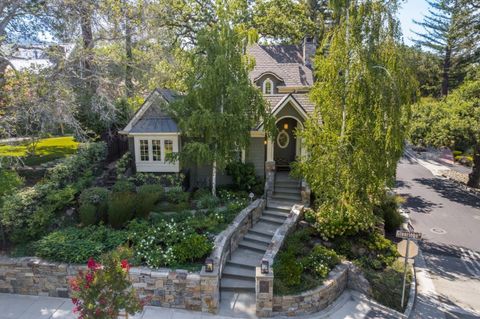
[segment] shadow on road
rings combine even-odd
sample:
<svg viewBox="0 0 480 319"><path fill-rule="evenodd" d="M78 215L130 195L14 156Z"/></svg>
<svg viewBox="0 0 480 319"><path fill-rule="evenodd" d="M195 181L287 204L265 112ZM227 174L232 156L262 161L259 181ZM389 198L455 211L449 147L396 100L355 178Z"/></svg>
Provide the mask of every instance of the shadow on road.
<svg viewBox="0 0 480 319"><path fill-rule="evenodd" d="M435 178L417 178L412 180L426 186L427 186L434 190L443 197L451 201L455 202L472 207L476 208L480 208L480 203L478 199L474 196L461 189L456 184L446 180Z"/></svg>
<svg viewBox="0 0 480 319"><path fill-rule="evenodd" d="M403 205L413 212L428 214L429 213L435 208L441 208L443 204L438 204L427 200L420 196L412 196L411 194L405 193L399 193L400 196L404 198L405 202Z"/></svg>

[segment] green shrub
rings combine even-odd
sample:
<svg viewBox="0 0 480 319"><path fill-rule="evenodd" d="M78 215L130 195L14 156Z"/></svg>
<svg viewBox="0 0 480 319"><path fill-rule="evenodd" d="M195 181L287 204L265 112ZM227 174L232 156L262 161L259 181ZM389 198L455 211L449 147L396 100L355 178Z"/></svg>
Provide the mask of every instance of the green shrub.
<svg viewBox="0 0 480 319"><path fill-rule="evenodd" d="M382 271L366 271L366 276L371 285L374 299L386 306L397 310L403 313L404 309L401 309L401 298L403 282L403 262L397 261ZM411 269L408 269L407 276L407 285L406 290L408 295L409 288L412 281L412 274Z"/></svg>
<svg viewBox="0 0 480 319"><path fill-rule="evenodd" d="M126 152L116 163L116 167L117 179L122 179L127 171L129 167L132 157L130 152Z"/></svg>
<svg viewBox="0 0 480 319"><path fill-rule="evenodd" d="M186 262L192 262L201 258L202 258L212 251L213 245L206 236L197 234L190 234L178 243L174 245L172 249L176 258L176 262L179 264L183 264Z"/></svg>
<svg viewBox="0 0 480 319"><path fill-rule="evenodd" d="M82 225L87 226L96 224L98 220L96 219L98 218L97 213L97 208L96 206L92 204L87 203L80 206L79 211L79 215Z"/></svg>
<svg viewBox="0 0 480 319"><path fill-rule="evenodd" d="M200 199L202 197L207 195L211 195L211 190L207 188L200 188L196 190L193 195L193 199L196 200ZM221 197L220 194L220 189L218 192L219 197Z"/></svg>
<svg viewBox="0 0 480 319"><path fill-rule="evenodd" d="M170 173L168 174L164 174L142 173L138 173L133 176L127 179L132 182L137 186L148 184L157 184L161 185L165 187L181 187L185 179L185 175L181 173L177 174Z"/></svg>
<svg viewBox="0 0 480 319"><path fill-rule="evenodd" d="M89 225L84 223L92 220L82 220L82 210L90 211L90 206L94 206L95 210L96 222L100 221L107 222L107 213L108 205L107 201L108 199L109 193L108 189L100 187L92 187L84 190L79 197L79 201L80 205L79 209L80 213L80 219L84 225ZM88 206L84 210L83 206Z"/></svg>
<svg viewBox="0 0 480 319"><path fill-rule="evenodd" d="M393 232L400 227L404 220L398 209L398 205L397 203L396 196L392 195L388 195L381 204L374 207L374 213L382 218L385 224L385 230L389 232Z"/></svg>
<svg viewBox="0 0 480 319"><path fill-rule="evenodd" d="M115 230L104 226L88 226L90 227L78 228L71 227L53 232L39 240L34 245L36 255L43 258L53 261L72 263L85 263L91 257L98 257L104 253L112 250L126 242L128 237L127 232Z"/></svg>
<svg viewBox="0 0 480 319"><path fill-rule="evenodd" d="M117 193L126 192L135 192L136 190L135 184L126 180L119 180L113 185L112 190L112 191Z"/></svg>
<svg viewBox="0 0 480 319"><path fill-rule="evenodd" d="M240 190L251 191L254 186L260 182L257 178L254 165L252 163L232 162L227 165L226 170L227 174L232 177L232 181L236 188Z"/></svg>
<svg viewBox="0 0 480 319"><path fill-rule="evenodd" d="M108 201L108 221L111 226L115 228L119 228L125 225L129 221L133 218L134 214L136 201L135 200L136 195L134 193L126 192L115 192L110 195Z"/></svg>
<svg viewBox="0 0 480 319"><path fill-rule="evenodd" d="M156 203L161 199L163 192L163 187L159 185L149 185L147 184L139 187L138 192L136 196L136 217L144 218L148 217L149 214L155 206Z"/></svg>
<svg viewBox="0 0 480 319"><path fill-rule="evenodd" d="M217 207L220 203L220 199L210 194L203 194L197 201L197 208L202 209L212 209Z"/></svg>
<svg viewBox="0 0 480 319"><path fill-rule="evenodd" d="M1 222L8 239L15 243L23 243L38 238L52 228L57 221L56 216L64 211L66 207L72 204L76 195L91 183L93 176L106 156L106 148L104 143L83 144L76 154L62 160L48 171L43 181L32 187L27 187L3 197L0 209Z"/></svg>
<svg viewBox="0 0 480 319"><path fill-rule="evenodd" d="M301 278L303 270L302 264L297 260L294 253L290 251L284 251L277 254L275 261L273 265L273 269L278 283L282 283L283 288L290 288L298 286L301 284ZM281 291L282 287L277 288Z"/></svg>
<svg viewBox="0 0 480 319"><path fill-rule="evenodd" d="M16 171L2 168L0 166L0 200L3 195L8 194L13 192L19 187L23 184L23 180L18 174Z"/></svg>
<svg viewBox="0 0 480 319"><path fill-rule="evenodd" d="M339 263L340 263L340 259L336 253L336 252L321 245L316 245L309 254L309 255L302 260L302 262L304 269L320 279L326 278L331 270Z"/></svg>
<svg viewBox="0 0 480 319"><path fill-rule="evenodd" d="M172 187L167 191L165 195L168 202L176 204L188 202L190 194L188 192L184 192L181 187Z"/></svg>

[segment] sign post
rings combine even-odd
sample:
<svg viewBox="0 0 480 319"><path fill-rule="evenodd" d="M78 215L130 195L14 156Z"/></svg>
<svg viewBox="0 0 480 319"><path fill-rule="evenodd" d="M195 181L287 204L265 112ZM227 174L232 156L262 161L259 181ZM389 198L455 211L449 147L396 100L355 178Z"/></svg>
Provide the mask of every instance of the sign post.
<svg viewBox="0 0 480 319"><path fill-rule="evenodd" d="M407 231L397 230L396 235L397 238L402 238L407 240L406 243L405 251L400 251L400 255L405 256L404 270L404 274L402 291L401 306L403 310L405 299L406 279L407 273L407 269L408 259L415 257L418 251L418 247L416 247L415 243L412 243L413 247L413 254L409 255L410 243L411 239L421 239L422 234L417 232L411 231ZM399 242L399 247L404 247L400 245L401 243L402 245L404 241L400 243Z"/></svg>

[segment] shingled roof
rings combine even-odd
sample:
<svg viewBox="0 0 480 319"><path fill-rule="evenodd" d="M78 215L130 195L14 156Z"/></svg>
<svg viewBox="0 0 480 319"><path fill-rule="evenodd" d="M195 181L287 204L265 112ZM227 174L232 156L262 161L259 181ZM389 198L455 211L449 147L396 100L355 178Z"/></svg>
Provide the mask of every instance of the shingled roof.
<svg viewBox="0 0 480 319"><path fill-rule="evenodd" d="M296 87L309 86L313 85L313 74L311 69L303 63L303 52L301 46L287 45L281 45L261 46L257 44L253 44L247 48L247 52L255 59L255 67L250 73L251 80L254 81L266 73L272 73L284 81L286 87Z"/></svg>

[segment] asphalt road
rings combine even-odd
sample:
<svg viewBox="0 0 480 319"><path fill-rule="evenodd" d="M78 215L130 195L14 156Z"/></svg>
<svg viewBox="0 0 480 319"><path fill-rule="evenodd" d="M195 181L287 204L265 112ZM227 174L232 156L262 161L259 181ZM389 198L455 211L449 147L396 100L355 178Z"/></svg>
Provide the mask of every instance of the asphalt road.
<svg viewBox="0 0 480 319"><path fill-rule="evenodd" d="M423 233L423 238L420 244L429 274L437 294L434 298L426 298L443 312L446 319L460 318L464 319L480 318L480 199L460 189L452 182L436 177L427 169L411 158L405 157L400 161L397 172L397 193L406 199L405 205L410 212L410 218L415 230ZM416 318L425 318L426 316L417 314Z"/></svg>

